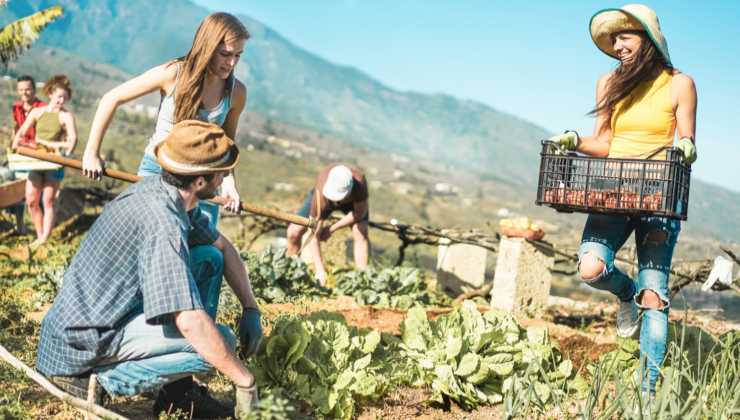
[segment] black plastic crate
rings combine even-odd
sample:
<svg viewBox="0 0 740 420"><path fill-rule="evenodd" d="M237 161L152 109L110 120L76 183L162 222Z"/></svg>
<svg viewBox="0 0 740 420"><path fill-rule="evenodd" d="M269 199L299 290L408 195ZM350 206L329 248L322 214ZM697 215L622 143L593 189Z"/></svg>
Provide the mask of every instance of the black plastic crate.
<svg viewBox="0 0 740 420"><path fill-rule="evenodd" d="M565 154L559 153L554 143L547 141L542 141L542 148L536 204L549 206L561 212L576 212L627 215L651 215L686 220L687 216L690 184L690 167L683 163L682 153L677 148L666 148L666 160L601 158L578 155L572 152Z"/></svg>

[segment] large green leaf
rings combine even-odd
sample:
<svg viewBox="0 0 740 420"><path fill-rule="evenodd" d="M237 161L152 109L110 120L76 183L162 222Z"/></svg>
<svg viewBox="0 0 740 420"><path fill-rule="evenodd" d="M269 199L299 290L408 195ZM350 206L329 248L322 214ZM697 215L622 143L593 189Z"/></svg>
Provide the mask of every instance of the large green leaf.
<svg viewBox="0 0 740 420"><path fill-rule="evenodd" d="M431 337L431 329L426 312L423 308L413 308L407 312L407 316L402 325L402 339L404 343L408 348L422 351L428 348L427 345L427 337Z"/></svg>
<svg viewBox="0 0 740 420"><path fill-rule="evenodd" d="M388 360L380 357L398 353L398 340L389 338L385 341L378 331L362 332L349 326L341 315L322 311L313 313L308 316L282 315L275 320L270 335L265 338L264 350L248 361L250 366L260 380L260 385L269 388L282 388L297 399L306 402L313 410L316 417L349 419L353 417L355 404L376 400L384 395L390 387L389 377L384 374ZM383 342L395 352L381 348Z"/></svg>
<svg viewBox="0 0 740 420"><path fill-rule="evenodd" d="M464 377L470 376L478 371L481 365L481 357L474 353L466 353L461 359L455 372L456 375Z"/></svg>
<svg viewBox="0 0 740 420"><path fill-rule="evenodd" d="M445 347L445 360L452 360L456 359L459 354L461 353L463 342L460 337L452 336L448 336Z"/></svg>
<svg viewBox="0 0 740 420"><path fill-rule="evenodd" d="M364 341L362 349L363 353L370 353L374 352L381 340L381 334L377 330L373 330L364 337Z"/></svg>

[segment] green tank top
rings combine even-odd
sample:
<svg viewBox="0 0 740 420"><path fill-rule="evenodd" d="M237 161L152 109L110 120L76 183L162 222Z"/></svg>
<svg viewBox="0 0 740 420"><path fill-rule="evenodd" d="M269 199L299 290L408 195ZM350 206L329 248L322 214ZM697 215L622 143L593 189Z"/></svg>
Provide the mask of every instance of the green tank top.
<svg viewBox="0 0 740 420"><path fill-rule="evenodd" d="M59 112L43 112L36 122L36 137L48 141L61 141L64 131L59 121Z"/></svg>

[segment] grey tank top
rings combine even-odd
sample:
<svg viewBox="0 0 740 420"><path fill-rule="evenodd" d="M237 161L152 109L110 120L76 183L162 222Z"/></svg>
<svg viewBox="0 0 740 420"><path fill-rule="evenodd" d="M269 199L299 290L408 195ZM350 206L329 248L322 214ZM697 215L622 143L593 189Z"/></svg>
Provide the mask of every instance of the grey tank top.
<svg viewBox="0 0 740 420"><path fill-rule="evenodd" d="M170 132L174 125L175 113L174 88L170 95L162 95L157 116L155 131L149 141L144 153L154 157L154 147L164 140ZM226 81L224 94L218 105L211 109L199 108L197 115L197 119L215 124L219 126L223 126L227 115L231 107L231 98L235 83L235 78L232 73ZM177 77L179 78L179 64Z"/></svg>

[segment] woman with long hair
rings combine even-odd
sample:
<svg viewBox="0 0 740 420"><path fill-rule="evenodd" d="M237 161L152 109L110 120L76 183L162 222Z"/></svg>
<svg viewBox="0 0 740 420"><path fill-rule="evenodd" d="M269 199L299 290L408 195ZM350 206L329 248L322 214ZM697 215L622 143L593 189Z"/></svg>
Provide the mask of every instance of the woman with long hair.
<svg viewBox="0 0 740 420"><path fill-rule="evenodd" d="M691 165L696 159L695 134L697 95L692 78L674 68L655 12L644 5L633 4L617 9L608 9L597 12L591 19L590 30L593 41L600 50L619 61L617 68L599 79L596 91L596 106L590 113L596 117L594 133L589 136L580 136L572 130L550 139L567 149L598 157L653 159L665 159L665 153L654 153L674 144L674 138L679 137L676 146L682 152L684 161ZM618 298L617 334L626 337L634 335L640 326L641 374L642 391L653 396L667 348L669 299L668 282L674 248L679 237L680 225L679 220L657 217L589 214L583 233L579 253L578 271L581 279L592 287L610 292ZM615 256L634 230L639 270L636 283L614 265Z"/></svg>
<svg viewBox="0 0 740 420"><path fill-rule="evenodd" d="M48 105L32 108L15 134L12 145L13 150L21 145L38 149L55 154L70 154L76 146L77 134L74 114L66 109L64 105L70 98L72 94L71 82L65 75L57 75L51 77L44 85L43 92L49 99ZM55 220L54 202L64 175L64 169L54 170L35 170L29 172L26 185L26 203L38 237L31 246L37 246L47 241L53 228ZM25 135L35 127L35 137L33 142L28 142Z"/></svg>
<svg viewBox="0 0 740 420"><path fill-rule="evenodd" d="M246 104L246 87L234 75L234 69L239 60L250 34L239 19L227 13L218 12L207 16L196 31L190 51L184 56L164 63L112 89L102 97L94 118L83 158L83 173L94 180L101 177L103 164L99 155L102 140L117 107L151 92L160 91L161 99L154 133L150 138L139 167L138 174L143 176L159 174L161 169L154 156L154 148L163 140L177 122L190 119L198 119L220 125L231 139L235 138L239 117ZM230 201L225 207L236 212L240 203L233 173L224 179L221 194ZM211 216L212 222L216 223L219 207L203 202L200 207Z"/></svg>

